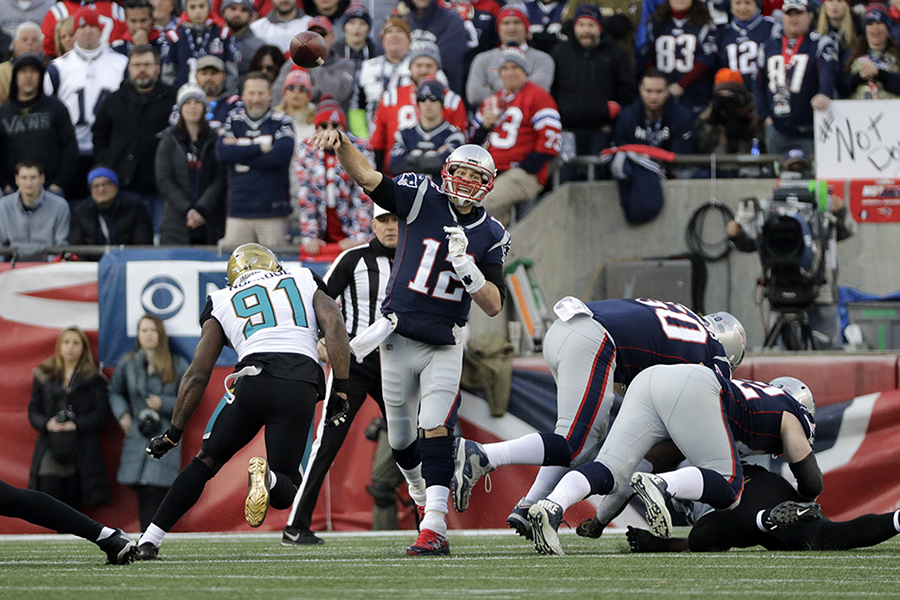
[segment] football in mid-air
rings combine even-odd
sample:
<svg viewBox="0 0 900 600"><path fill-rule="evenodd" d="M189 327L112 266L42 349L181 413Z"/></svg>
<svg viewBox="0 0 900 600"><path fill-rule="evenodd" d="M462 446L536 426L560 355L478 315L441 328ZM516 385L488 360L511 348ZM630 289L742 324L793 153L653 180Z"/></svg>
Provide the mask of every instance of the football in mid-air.
<svg viewBox="0 0 900 600"><path fill-rule="evenodd" d="M290 55L294 63L305 68L311 68L320 66L324 63L328 56L328 50L325 41L321 35L315 32L310 31L306 31L296 34L291 41L290 48Z"/></svg>

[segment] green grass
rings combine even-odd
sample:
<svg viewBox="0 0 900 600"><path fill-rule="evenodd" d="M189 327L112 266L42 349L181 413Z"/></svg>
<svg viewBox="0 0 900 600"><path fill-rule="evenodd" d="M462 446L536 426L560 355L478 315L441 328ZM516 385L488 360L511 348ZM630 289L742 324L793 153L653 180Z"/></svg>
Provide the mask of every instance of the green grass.
<svg viewBox="0 0 900 600"><path fill-rule="evenodd" d="M272 600L303 598L380 599L439 599L608 598L802 598L807 599L900 597L900 541L891 540L876 547L841 553L775 553L762 550L747 550L716 554L629 555L623 534L607 534L599 540L586 540L567 533L562 536L566 557L538 556L531 545L510 532L455 532L451 532L452 558L406 558L405 547L415 539L411 531L381 535L325 534L327 544L319 547L281 548L280 533L211 535L169 535L164 542L158 561L121 566L103 566L104 557L95 546L70 536L0 536L0 599L120 599L187 600L196 598Z"/></svg>

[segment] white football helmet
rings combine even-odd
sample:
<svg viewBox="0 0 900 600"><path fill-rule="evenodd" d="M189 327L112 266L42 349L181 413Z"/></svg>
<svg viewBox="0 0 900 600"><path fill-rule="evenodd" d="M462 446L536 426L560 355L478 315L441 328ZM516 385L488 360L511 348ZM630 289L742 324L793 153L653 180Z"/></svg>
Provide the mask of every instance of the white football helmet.
<svg viewBox="0 0 900 600"><path fill-rule="evenodd" d="M481 206L486 195L493 189L496 172L494 161L489 152L480 146L472 144L467 144L459 147L449 155L442 169L442 189L457 206L464 206L471 203L477 206ZM455 171L462 166L471 168L479 172L482 178L482 184L454 176Z"/></svg>
<svg viewBox="0 0 900 600"><path fill-rule="evenodd" d="M815 405L813 396L808 387L801 380L791 377L777 377L771 381L770 385L783 389L808 410L811 415L815 417Z"/></svg>
<svg viewBox="0 0 900 600"><path fill-rule="evenodd" d="M734 316L726 312L718 312L704 316L702 320L705 325L717 338L723 346L732 369L736 369L741 363L745 353L746 345L746 336L743 326Z"/></svg>

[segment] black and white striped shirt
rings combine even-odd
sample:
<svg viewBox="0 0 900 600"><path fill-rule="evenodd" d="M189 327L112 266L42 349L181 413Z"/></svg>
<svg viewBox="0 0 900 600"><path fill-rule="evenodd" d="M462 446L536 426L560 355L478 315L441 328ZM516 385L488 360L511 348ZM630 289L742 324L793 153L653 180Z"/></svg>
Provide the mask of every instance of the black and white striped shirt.
<svg viewBox="0 0 900 600"><path fill-rule="evenodd" d="M338 301L341 307L349 337L353 338L381 316L381 305L384 298L394 256L394 249L387 248L374 238L369 243L346 250L337 257L325 274L324 280L328 288L329 295Z"/></svg>

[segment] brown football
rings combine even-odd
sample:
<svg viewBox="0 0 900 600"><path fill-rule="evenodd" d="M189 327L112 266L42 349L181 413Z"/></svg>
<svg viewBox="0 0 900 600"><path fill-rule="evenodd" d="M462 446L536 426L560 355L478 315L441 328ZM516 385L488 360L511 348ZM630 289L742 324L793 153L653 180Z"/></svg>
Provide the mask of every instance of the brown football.
<svg viewBox="0 0 900 600"><path fill-rule="evenodd" d="M307 31L296 34L291 41L290 48L290 55L294 63L305 68L310 68L321 66L325 61L328 55L328 49L322 36L315 32Z"/></svg>

